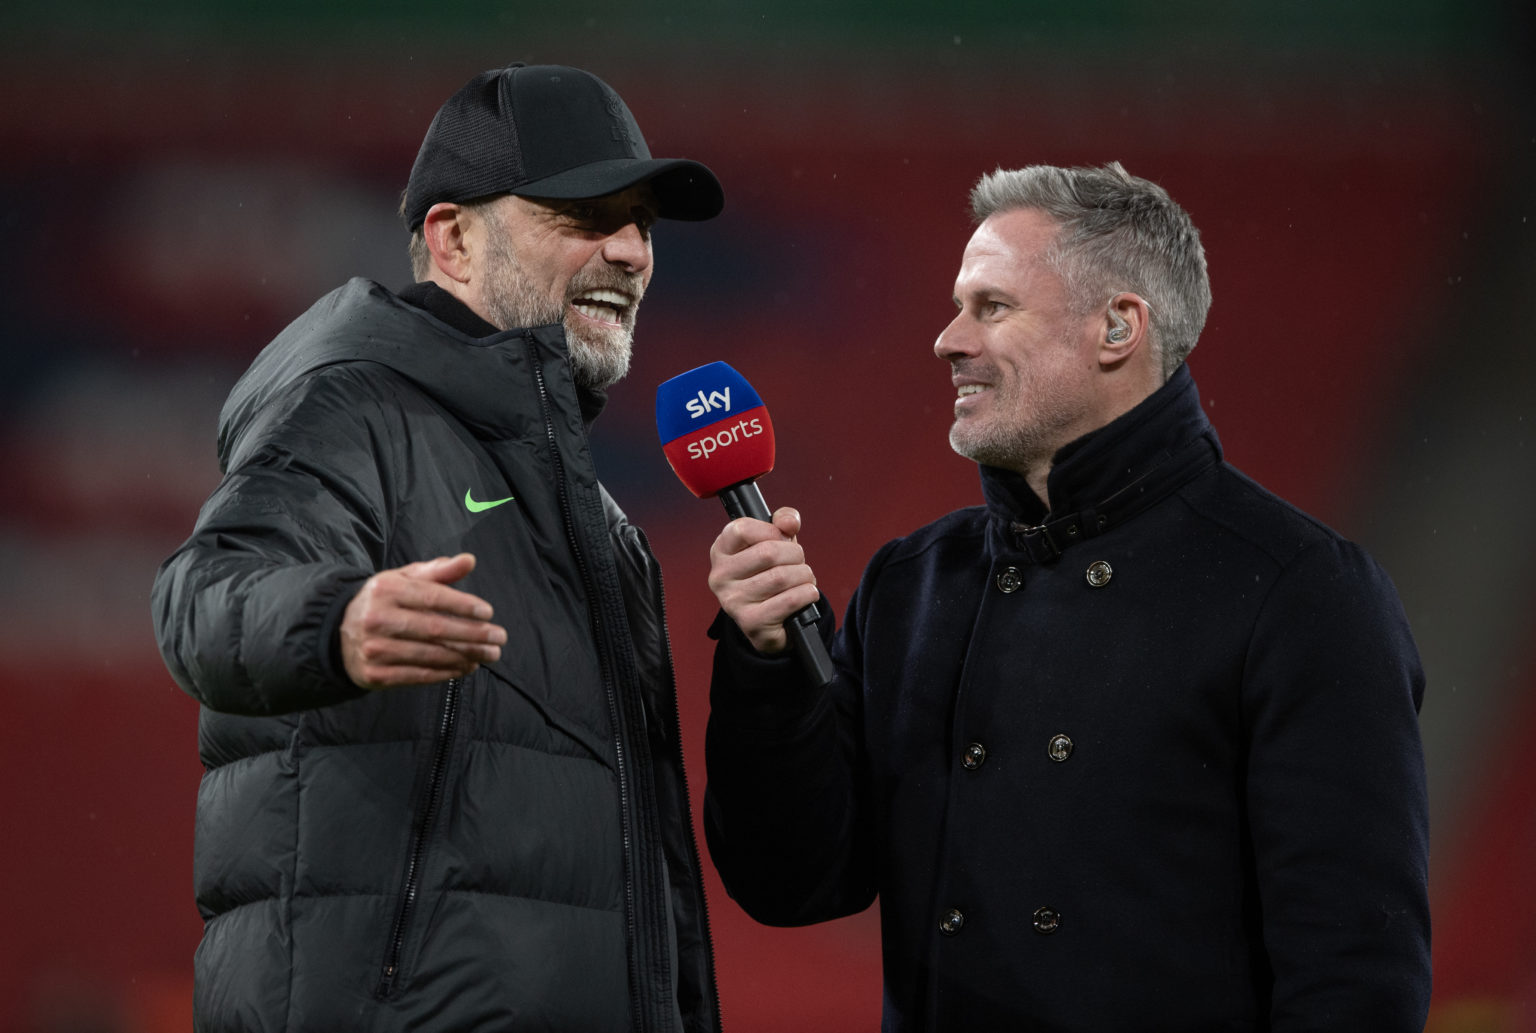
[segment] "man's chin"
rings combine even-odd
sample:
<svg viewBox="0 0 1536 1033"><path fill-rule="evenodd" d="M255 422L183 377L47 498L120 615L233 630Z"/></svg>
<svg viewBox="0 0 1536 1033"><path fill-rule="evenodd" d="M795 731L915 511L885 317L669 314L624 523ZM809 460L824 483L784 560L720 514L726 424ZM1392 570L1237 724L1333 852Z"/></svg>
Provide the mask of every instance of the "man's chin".
<svg viewBox="0 0 1536 1033"><path fill-rule="evenodd" d="M578 382L585 386L601 390L619 381L627 374L631 360L632 346L630 334L626 331L604 336L604 340L594 341L588 333L576 333L567 323L566 330L573 371Z"/></svg>
<svg viewBox="0 0 1536 1033"><path fill-rule="evenodd" d="M963 427L957 422L951 429L949 441L953 451L965 458L982 465L1009 467L1017 457L1017 447L1010 447L1010 443L996 441L976 432L973 428Z"/></svg>
<svg viewBox="0 0 1536 1033"><path fill-rule="evenodd" d="M966 458L981 461L975 453L987 451L985 442L978 441L971 428L963 426L961 421L957 420L950 428L949 441L952 449L958 454Z"/></svg>

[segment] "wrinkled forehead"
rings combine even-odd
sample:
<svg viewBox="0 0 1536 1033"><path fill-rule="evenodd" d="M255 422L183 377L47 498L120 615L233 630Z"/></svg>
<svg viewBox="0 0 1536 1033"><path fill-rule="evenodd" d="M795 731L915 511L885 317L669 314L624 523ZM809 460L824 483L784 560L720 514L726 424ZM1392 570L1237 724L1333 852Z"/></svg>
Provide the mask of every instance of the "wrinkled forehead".
<svg viewBox="0 0 1536 1033"><path fill-rule="evenodd" d="M974 231L963 252L961 266L956 282L956 293L991 286L1017 289L1038 285L1042 276L1058 282L1059 278L1046 264L1045 257L1057 238L1060 228L1057 222L1037 209L1017 209L991 215Z"/></svg>

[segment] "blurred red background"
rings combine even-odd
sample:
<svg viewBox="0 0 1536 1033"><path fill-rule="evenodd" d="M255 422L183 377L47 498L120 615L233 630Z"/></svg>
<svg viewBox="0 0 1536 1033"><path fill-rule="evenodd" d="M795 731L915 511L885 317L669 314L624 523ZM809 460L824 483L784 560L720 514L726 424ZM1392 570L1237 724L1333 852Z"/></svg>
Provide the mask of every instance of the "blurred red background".
<svg viewBox="0 0 1536 1033"><path fill-rule="evenodd" d="M1532 356L1532 135L1525 23L1511 11L1476 16L1431 2L1385 23L1227 17L1162 24L1106 2L1072 18L1002 3L947 21L910 2L877 17L849 3L701 20L701 5L666 14L500 15L434 25L400 16L285 14L257 24L177 5L131 27L95 4L88 38L64 32L62 14L29 4L0 71L0 213L7 236L0 313L0 431L7 458L0 515L0 784L7 784L0 1029L161 1032L190 1026L190 957L200 931L190 887L196 708L169 680L154 651L146 596L155 566L184 536L215 479L214 420L224 393L261 344L318 295L352 274L405 283L404 235L391 213L435 106L474 71L518 59L583 64L623 93L656 151L707 161L727 185L727 213L709 225L663 225L632 372L593 433L600 471L664 562L694 804L701 792L708 649L707 547L725 517L675 483L654 440L654 386L693 365L724 358L752 380L776 418L780 464L761 484L771 504L796 504L822 585L840 609L877 545L978 496L974 467L948 451L948 370L931 354L968 228L964 195L979 174L999 165L1120 162L1167 187L1203 229L1216 303L1191 365L1232 462L1373 550L1399 584L1431 676L1422 722L1432 785L1437 982L1433 1031L1536 1031L1536 917L1527 888L1536 864L1536 658L1531 649ZM879 1015L878 925L872 913L799 931L760 928L735 909L710 870L707 883L728 1030L874 1029Z"/></svg>

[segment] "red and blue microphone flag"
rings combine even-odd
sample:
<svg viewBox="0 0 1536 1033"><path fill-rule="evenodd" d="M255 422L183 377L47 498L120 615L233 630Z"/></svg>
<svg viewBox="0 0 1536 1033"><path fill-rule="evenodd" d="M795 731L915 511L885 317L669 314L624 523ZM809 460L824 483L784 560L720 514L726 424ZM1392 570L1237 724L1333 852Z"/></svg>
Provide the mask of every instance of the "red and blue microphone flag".
<svg viewBox="0 0 1536 1033"><path fill-rule="evenodd" d="M675 473L691 492L701 498L714 497L726 488L752 480L772 470L775 456L775 439L771 419L759 395L742 375L724 362L716 361L696 368L665 381L658 388L656 398L656 424L664 452Z"/></svg>

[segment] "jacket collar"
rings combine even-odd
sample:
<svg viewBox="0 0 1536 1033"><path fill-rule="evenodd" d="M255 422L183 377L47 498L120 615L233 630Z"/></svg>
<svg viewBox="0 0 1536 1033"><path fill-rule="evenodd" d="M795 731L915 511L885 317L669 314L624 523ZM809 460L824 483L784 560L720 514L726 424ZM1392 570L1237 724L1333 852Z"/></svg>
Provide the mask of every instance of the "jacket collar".
<svg viewBox="0 0 1536 1033"><path fill-rule="evenodd" d="M981 467L982 486L995 527L1036 563L1050 562L1074 542L1101 534L1154 504L1221 459L1220 441L1201 408L1198 390L1187 366L1182 366L1167 382L1132 409L1115 420L1071 442L1057 452L1047 481L1048 511L1020 474L990 466Z"/></svg>
<svg viewBox="0 0 1536 1033"><path fill-rule="evenodd" d="M320 368L341 363L364 362L387 366L417 385L479 437L497 439L543 433L542 416L519 401L518 386L539 379L560 411L579 415L583 408L569 373L563 327L559 324L501 331L482 337L466 333L371 281L357 278L320 299L266 347L233 388L221 412L219 446L221 465L227 467L246 428L260 410L295 381Z"/></svg>
<svg viewBox="0 0 1536 1033"><path fill-rule="evenodd" d="M397 292L400 299L427 312L459 332L477 339L482 339L499 335L501 331L482 317L462 301L433 281L420 281L412 284ZM607 400L606 391L577 384L576 389L584 424L590 428L604 409Z"/></svg>

